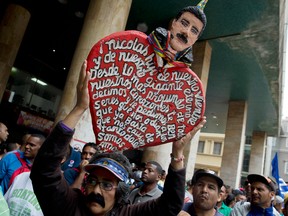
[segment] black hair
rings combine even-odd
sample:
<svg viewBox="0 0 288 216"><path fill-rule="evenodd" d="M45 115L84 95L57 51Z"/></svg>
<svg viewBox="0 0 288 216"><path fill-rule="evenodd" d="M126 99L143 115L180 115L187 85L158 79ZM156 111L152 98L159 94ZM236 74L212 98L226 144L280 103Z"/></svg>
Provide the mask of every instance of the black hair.
<svg viewBox="0 0 288 216"><path fill-rule="evenodd" d="M238 189L234 189L232 190L232 194L234 194L236 196L241 195L245 195L245 192Z"/></svg>
<svg viewBox="0 0 288 216"><path fill-rule="evenodd" d="M158 173L158 174L162 175L162 171L163 171L162 167L158 162L154 161L148 161L146 164L150 163L151 164L156 166L156 170Z"/></svg>
<svg viewBox="0 0 288 216"><path fill-rule="evenodd" d="M161 175L161 176L165 176L166 175L166 171L164 170L162 170Z"/></svg>
<svg viewBox="0 0 288 216"><path fill-rule="evenodd" d="M0 154L2 154L7 153L5 151L7 147L7 143L1 143L0 146Z"/></svg>
<svg viewBox="0 0 288 216"><path fill-rule="evenodd" d="M228 194L227 198L225 199L225 203L228 207L229 204L231 204L231 202L235 201L235 195L231 193L229 194Z"/></svg>
<svg viewBox="0 0 288 216"><path fill-rule="evenodd" d="M192 183L192 179L191 179L186 182L187 188L189 188L193 186Z"/></svg>
<svg viewBox="0 0 288 216"><path fill-rule="evenodd" d="M41 145L42 145L46 138L44 135L40 134L31 134L29 138L32 137L36 137L40 139L41 143Z"/></svg>
<svg viewBox="0 0 288 216"><path fill-rule="evenodd" d="M96 143L92 142L90 142L86 143L83 147L83 149L88 146L94 148L97 152L97 147Z"/></svg>
<svg viewBox="0 0 288 216"><path fill-rule="evenodd" d="M13 151L17 149L18 149L17 143L7 143L6 147L6 151L8 152Z"/></svg>
<svg viewBox="0 0 288 216"><path fill-rule="evenodd" d="M203 23L203 27L200 32L198 36L199 39L202 34L205 28L207 23L207 19L205 14L202 9L200 9L196 6L188 6L186 7L185 7L179 11L175 18L177 20L179 19L184 12L189 12L191 13Z"/></svg>
<svg viewBox="0 0 288 216"><path fill-rule="evenodd" d="M96 143L90 142L86 143L83 147L83 149L87 147L88 146L96 150L97 153L97 147Z"/></svg>

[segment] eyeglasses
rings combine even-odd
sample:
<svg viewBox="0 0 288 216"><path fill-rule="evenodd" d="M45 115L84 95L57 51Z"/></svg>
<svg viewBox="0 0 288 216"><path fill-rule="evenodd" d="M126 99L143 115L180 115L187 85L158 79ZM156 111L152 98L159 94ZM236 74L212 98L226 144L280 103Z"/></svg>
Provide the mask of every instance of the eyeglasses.
<svg viewBox="0 0 288 216"><path fill-rule="evenodd" d="M88 177L86 180L86 185L89 187L94 187L92 188L97 187L95 186L99 184L99 187L102 189L106 191L110 191L114 188L117 188L117 186L114 186L112 182L102 181L103 182L98 181L98 179L92 177Z"/></svg>

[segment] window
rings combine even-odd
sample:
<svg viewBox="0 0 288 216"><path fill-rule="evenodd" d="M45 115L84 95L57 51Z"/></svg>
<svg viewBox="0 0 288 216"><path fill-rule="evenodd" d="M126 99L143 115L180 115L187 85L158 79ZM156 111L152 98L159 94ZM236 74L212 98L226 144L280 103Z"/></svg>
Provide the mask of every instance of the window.
<svg viewBox="0 0 288 216"><path fill-rule="evenodd" d="M249 172L249 165L250 159L251 149L251 145L249 145L245 144L244 150L244 154L242 167L242 171L247 172Z"/></svg>
<svg viewBox="0 0 288 216"><path fill-rule="evenodd" d="M286 147L288 148L288 138L285 138Z"/></svg>
<svg viewBox="0 0 288 216"><path fill-rule="evenodd" d="M246 136L245 143L246 144L252 144L252 136Z"/></svg>
<svg viewBox="0 0 288 216"><path fill-rule="evenodd" d="M288 161L285 161L284 169L284 173L287 174L288 174Z"/></svg>
<svg viewBox="0 0 288 216"><path fill-rule="evenodd" d="M197 152L200 153L204 153L205 142L203 141L199 141L198 145L198 149Z"/></svg>
<svg viewBox="0 0 288 216"><path fill-rule="evenodd" d="M215 155L221 155L222 145L222 143L220 142L214 142L213 153Z"/></svg>

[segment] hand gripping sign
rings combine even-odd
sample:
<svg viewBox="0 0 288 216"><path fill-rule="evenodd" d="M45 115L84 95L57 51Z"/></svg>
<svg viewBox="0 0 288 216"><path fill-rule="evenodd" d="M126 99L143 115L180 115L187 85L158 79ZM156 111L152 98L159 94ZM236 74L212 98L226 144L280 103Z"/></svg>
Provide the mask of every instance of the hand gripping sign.
<svg viewBox="0 0 288 216"><path fill-rule="evenodd" d="M177 140L181 138L195 127L200 122L205 110L205 101L201 82L195 73L186 66L177 66L158 68L156 61L156 54L147 39L147 35L137 31L125 31L112 34L104 38L94 45L88 56L88 66L87 70L91 72L91 79L89 80L90 110L92 118L93 129L96 137L96 142L100 150L105 151L125 150L158 145Z"/></svg>

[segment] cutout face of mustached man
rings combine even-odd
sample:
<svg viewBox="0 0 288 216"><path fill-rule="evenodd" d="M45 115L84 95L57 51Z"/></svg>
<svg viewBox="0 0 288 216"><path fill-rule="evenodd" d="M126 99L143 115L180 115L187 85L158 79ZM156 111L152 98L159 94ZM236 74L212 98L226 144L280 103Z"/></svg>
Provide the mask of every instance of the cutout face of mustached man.
<svg viewBox="0 0 288 216"><path fill-rule="evenodd" d="M175 18L173 21L170 30L171 34L171 38L169 43L172 49L173 50L168 50L171 52L175 52L174 53L182 51L187 48L190 47L196 42L203 27L203 23L193 14L189 12L185 12L176 20Z"/></svg>
<svg viewBox="0 0 288 216"><path fill-rule="evenodd" d="M86 204L87 206L90 210L92 214L97 215L104 215L113 208L113 207L115 203L115 199L116 189L118 184L118 180L116 176L115 176L109 171L101 167L97 167L87 178L86 187L85 185L86 200ZM106 190L102 187L108 187L109 190ZM100 181L101 183L103 185L100 185Z"/></svg>

